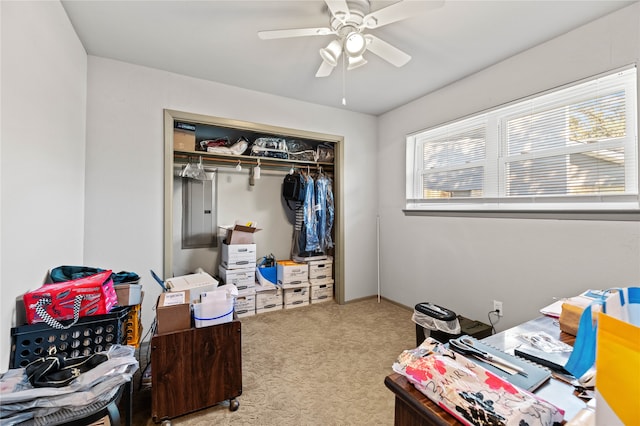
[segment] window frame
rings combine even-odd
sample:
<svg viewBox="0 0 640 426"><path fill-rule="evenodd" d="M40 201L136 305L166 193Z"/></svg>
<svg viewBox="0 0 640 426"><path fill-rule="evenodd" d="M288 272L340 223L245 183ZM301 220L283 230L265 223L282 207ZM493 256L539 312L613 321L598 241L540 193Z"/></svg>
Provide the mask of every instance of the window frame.
<svg viewBox="0 0 640 426"><path fill-rule="evenodd" d="M406 204L405 213L413 214L428 213L479 213L506 214L511 217L516 213L556 214L568 213L582 217L595 213L597 217L605 217L609 214L630 213L637 216L640 211L640 186L639 181L640 157L638 144L637 71L635 65L595 76L462 118L410 134L406 136ZM570 107L591 98L584 87L621 74L631 75L624 84L616 83L613 87L625 90L625 137L580 146L564 146L544 151L543 156L581 152L592 152L595 148L609 147L624 148L625 158L625 192L613 194L571 195L566 193L558 196L507 196L505 190L507 180L505 172L508 163L526 158L526 154L507 155L507 122L512 119L525 117L532 102L545 102L544 111L564 106ZM414 194L420 195L423 187L424 173L431 173L434 169L425 170L423 166L424 144L426 140L432 141L452 130L458 134L473 123L485 122L485 150L482 197L414 198ZM560 99L557 94L567 90L571 96ZM540 156L540 152L532 151L531 156ZM609 86L605 89L614 92ZM493 177L495 182L488 182Z"/></svg>

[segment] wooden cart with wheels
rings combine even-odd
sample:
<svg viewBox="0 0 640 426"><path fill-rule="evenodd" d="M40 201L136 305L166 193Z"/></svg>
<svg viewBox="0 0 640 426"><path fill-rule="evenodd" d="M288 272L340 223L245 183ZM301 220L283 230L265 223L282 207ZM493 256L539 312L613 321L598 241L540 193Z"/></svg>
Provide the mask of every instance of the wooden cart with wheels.
<svg viewBox="0 0 640 426"><path fill-rule="evenodd" d="M195 411L213 406L225 400L229 401L229 410L236 411L239 407L238 397L242 392L241 347L241 323L237 319L228 323L153 336L151 343L152 397L152 416L154 423L162 422Z"/></svg>

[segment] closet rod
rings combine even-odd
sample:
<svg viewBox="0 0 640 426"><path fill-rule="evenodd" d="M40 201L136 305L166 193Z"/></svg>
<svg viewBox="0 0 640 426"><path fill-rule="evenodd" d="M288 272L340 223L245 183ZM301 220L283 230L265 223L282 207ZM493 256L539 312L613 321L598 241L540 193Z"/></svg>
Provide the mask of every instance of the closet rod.
<svg viewBox="0 0 640 426"><path fill-rule="evenodd" d="M239 160L241 164L252 165L257 165L259 159L260 163L260 166L283 168L289 169L292 168L305 169L308 167L316 169L325 168L332 169L334 164L328 163L314 163L312 164L297 160L286 160L284 159L275 161L271 160L267 157L212 157L195 153L193 154L174 154L174 159L179 158L189 161L189 158L202 158L202 161L217 163L228 163L237 164Z"/></svg>

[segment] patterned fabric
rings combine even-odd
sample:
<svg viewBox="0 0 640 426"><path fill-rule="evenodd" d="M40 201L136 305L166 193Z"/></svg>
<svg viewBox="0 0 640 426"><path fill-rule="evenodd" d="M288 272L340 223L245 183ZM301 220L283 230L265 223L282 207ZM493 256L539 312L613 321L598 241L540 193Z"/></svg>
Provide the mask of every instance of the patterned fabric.
<svg viewBox="0 0 640 426"><path fill-rule="evenodd" d="M74 312L73 322L65 326L57 320L49 315L49 314L44 307L51 304L51 298L47 297L41 298L36 305L35 310L39 317L48 325L53 328L58 329L67 329L76 324L79 318L81 306L84 296L80 295L76 295L74 299L73 306L73 314Z"/></svg>
<svg viewBox="0 0 640 426"><path fill-rule="evenodd" d="M453 352L432 338L428 338L417 349L403 351L393 365L394 371L405 376L419 390L429 398L464 424L471 426L480 424L498 426L543 425L547 426L562 422L564 415L563 411L529 392L522 390L459 354Z"/></svg>

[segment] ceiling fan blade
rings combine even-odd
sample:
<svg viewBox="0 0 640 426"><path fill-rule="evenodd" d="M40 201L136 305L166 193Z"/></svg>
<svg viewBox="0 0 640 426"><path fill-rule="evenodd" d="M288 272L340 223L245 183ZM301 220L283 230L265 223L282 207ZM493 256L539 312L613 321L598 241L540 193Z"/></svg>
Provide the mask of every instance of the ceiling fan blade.
<svg viewBox="0 0 640 426"><path fill-rule="evenodd" d="M371 34L366 34L365 37L367 41L367 50L368 50L395 66L400 67L406 64L411 58L411 56L397 48L375 36Z"/></svg>
<svg viewBox="0 0 640 426"><path fill-rule="evenodd" d="M326 3L331 13L335 18L344 23L348 19L350 15L349 8L346 0L325 0L325 4Z"/></svg>
<svg viewBox="0 0 640 426"><path fill-rule="evenodd" d="M370 13L363 17L362 27L372 29L376 28L405 19L409 18L417 14L443 6L445 0L432 0L426 1L404 0Z"/></svg>
<svg viewBox="0 0 640 426"><path fill-rule="evenodd" d="M330 64L323 60L315 76L318 77L324 77L329 76L332 72L334 68L334 66L330 65Z"/></svg>
<svg viewBox="0 0 640 426"><path fill-rule="evenodd" d="M263 40L307 36L327 35L336 33L332 29L325 27L320 27L316 28L291 29L275 30L267 30L258 32L258 37Z"/></svg>

